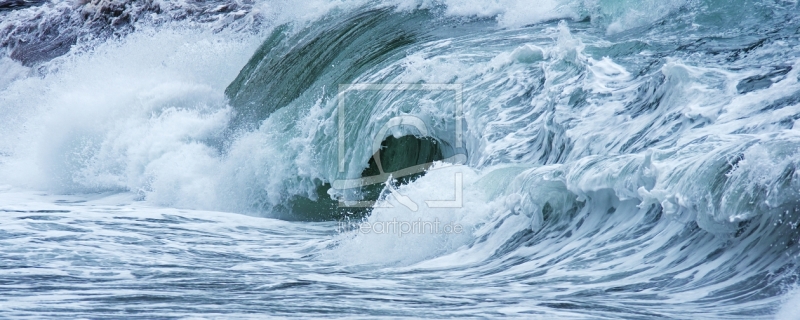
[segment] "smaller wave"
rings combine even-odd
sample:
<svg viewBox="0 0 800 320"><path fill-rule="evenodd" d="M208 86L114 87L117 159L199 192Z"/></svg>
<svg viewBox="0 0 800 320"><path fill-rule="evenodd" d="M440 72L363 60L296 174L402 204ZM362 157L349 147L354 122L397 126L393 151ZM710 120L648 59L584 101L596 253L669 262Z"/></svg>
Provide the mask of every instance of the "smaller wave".
<svg viewBox="0 0 800 320"><path fill-rule="evenodd" d="M81 0L29 1L13 0L0 2L0 51L27 66L37 65L63 55L77 45L82 50L88 50L109 39L119 39L139 30L146 30L156 26L179 26L174 22L182 22L179 27L184 28L199 27L217 32L226 29L244 33L257 33L283 23L302 23L315 20L335 9L363 5L367 0L339 2L321 0L305 1L301 4L284 0L258 1L237 0L233 1L170 1L148 0L139 1L93 0Z"/></svg>
<svg viewBox="0 0 800 320"><path fill-rule="evenodd" d="M453 16L487 18L495 19L500 27L507 28L516 28L543 22L561 19L584 20L591 20L594 24L606 28L608 33L615 33L655 23L682 7L693 3L687 0L673 1L658 1L654 0L638 1L555 0L537 1L536 5L531 5L530 1L520 0L483 1L477 0L453 0L415 1L402 1L397 5L401 9L418 7L422 8L443 7L446 15Z"/></svg>

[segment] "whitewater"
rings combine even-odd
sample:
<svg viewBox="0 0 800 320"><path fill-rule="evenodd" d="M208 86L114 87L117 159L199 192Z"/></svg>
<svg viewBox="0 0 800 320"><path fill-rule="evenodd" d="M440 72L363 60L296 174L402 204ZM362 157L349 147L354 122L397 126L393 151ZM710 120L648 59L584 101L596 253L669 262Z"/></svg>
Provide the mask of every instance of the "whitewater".
<svg viewBox="0 0 800 320"><path fill-rule="evenodd" d="M800 319L800 56L800 4L793 0L541 0L414 0L210 1L0 0L0 318L434 318L617 319Z"/></svg>

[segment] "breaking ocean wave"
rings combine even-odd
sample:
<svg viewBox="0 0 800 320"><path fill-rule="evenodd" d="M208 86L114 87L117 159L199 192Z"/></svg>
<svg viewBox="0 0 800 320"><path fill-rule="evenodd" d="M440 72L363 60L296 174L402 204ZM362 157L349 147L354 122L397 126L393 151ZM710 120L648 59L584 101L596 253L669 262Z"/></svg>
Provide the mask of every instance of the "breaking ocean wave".
<svg viewBox="0 0 800 320"><path fill-rule="evenodd" d="M370 317L671 318L796 318L800 207L800 132L795 126L800 114L800 15L795 1L539 1L434 1L314 1L298 4L282 1L40 1L0 1L0 240L3 244L0 283L3 314L16 317Z"/></svg>

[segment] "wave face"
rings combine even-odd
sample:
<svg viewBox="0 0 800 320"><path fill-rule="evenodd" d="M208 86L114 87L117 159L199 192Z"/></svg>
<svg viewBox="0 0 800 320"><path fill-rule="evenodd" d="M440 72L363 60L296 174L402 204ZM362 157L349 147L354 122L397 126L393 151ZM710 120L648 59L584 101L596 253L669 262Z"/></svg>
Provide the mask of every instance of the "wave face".
<svg viewBox="0 0 800 320"><path fill-rule="evenodd" d="M545 1L535 7L521 1L434 1L310 3L307 8L280 11L281 2L242 3L240 8L195 9L176 6L169 11L140 6L143 19L132 19L126 32L84 43L78 35L109 33L88 25L62 38L39 37L40 29L6 31L4 40L25 35L46 41L35 50L20 41L5 40L6 55L0 62L1 135L0 182L61 193L127 192L150 204L181 208L230 211L289 220L338 220L376 225L390 221L443 221L463 227L464 233L391 236L358 230L340 233L328 244L313 250L315 256L354 272L386 272L397 283L418 271L447 282L447 292L471 302L441 301L435 316L459 316L464 304L484 303L498 315L595 318L691 318L790 317L795 294L785 295L796 285L800 211L800 130L794 128L800 118L800 9L795 1ZM64 4L15 5L0 14L18 26L52 17L77 20ZM385 173L421 165L412 179L391 182ZM454 182L459 205L443 208L422 204L431 199L453 199ZM340 187L376 175L375 186ZM403 283L393 294L413 294L412 286ZM370 199L367 208L338 207Z"/></svg>

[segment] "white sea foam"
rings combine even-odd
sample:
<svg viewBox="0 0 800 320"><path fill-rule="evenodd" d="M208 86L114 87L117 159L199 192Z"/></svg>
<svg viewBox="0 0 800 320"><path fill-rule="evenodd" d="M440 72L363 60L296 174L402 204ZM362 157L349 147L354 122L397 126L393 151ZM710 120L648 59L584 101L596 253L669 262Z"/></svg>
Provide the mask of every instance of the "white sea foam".
<svg viewBox="0 0 800 320"><path fill-rule="evenodd" d="M4 123L7 134L5 152L9 154L2 169L2 179L16 185L66 192L106 190L112 189L149 192L158 203L178 202L187 204L199 199L208 199L203 182L206 178L192 179L201 173L214 172L221 159L216 151L201 143L218 135L227 125L229 111L222 92L259 41L260 37L231 37L208 32L177 29L136 33L122 41L103 44L90 52L68 55L51 63L59 69L42 77L31 77L15 81L3 93L3 112L9 115Z"/></svg>
<svg viewBox="0 0 800 320"><path fill-rule="evenodd" d="M408 265L430 258L453 252L473 241L475 228L490 216L495 205L487 202L482 190L473 186L478 177L477 173L465 166L453 166L441 168L441 164L436 164L428 173L411 184L398 187L396 192L414 202L411 207L398 201L396 196L387 192L383 201L379 203L369 216L362 221L356 220L351 222L358 226L365 226L369 228L357 227L353 230L345 230L339 237L340 244L332 254L335 258L349 264L398 265ZM454 201L453 208L442 208L432 207L425 201ZM455 203L459 194L462 198L463 202ZM456 183L457 176L461 177L462 184Z"/></svg>
<svg viewBox="0 0 800 320"><path fill-rule="evenodd" d="M775 316L775 320L792 320L797 319L800 315L800 293L796 288L786 294L784 298L781 306Z"/></svg>

